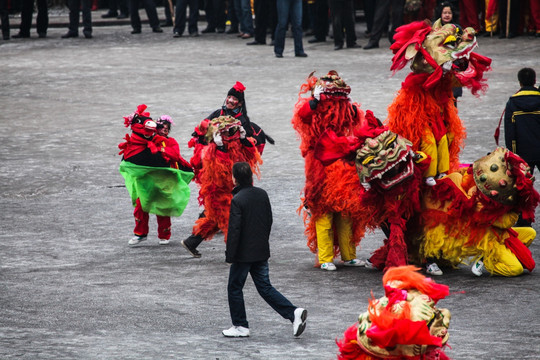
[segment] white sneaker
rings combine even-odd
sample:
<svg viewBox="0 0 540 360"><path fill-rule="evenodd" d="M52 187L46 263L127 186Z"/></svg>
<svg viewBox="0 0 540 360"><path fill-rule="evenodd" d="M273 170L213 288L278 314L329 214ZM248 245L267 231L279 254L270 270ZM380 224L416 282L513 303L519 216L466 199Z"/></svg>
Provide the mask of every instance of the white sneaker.
<svg viewBox="0 0 540 360"><path fill-rule="evenodd" d="M326 263L322 263L320 267L322 270L333 271L337 270L337 269L334 263L330 262Z"/></svg>
<svg viewBox="0 0 540 360"><path fill-rule="evenodd" d="M129 247L130 246L133 246L139 244L141 242L146 240L147 238L147 236L139 236L135 235L135 236L131 238L128 242Z"/></svg>
<svg viewBox="0 0 540 360"><path fill-rule="evenodd" d="M436 179L435 181L434 177L428 177L426 178L425 179L425 183L429 186L435 186L436 184Z"/></svg>
<svg viewBox="0 0 540 360"><path fill-rule="evenodd" d="M159 245L169 245L170 241L169 239L159 239Z"/></svg>
<svg viewBox="0 0 540 360"><path fill-rule="evenodd" d="M359 259L353 259L349 261L344 261L344 266L356 267L365 266L365 262Z"/></svg>
<svg viewBox="0 0 540 360"><path fill-rule="evenodd" d="M483 258L478 258L473 264L471 268L472 273L477 276L482 276L483 272L484 266L482 259Z"/></svg>
<svg viewBox="0 0 540 360"><path fill-rule="evenodd" d="M368 259L366 259L365 262L365 267L369 269L376 269L372 262Z"/></svg>
<svg viewBox="0 0 540 360"><path fill-rule="evenodd" d="M301 335L305 329L306 325L307 314L307 310L306 310L302 308L296 308L294 312L293 331L293 336L297 337Z"/></svg>
<svg viewBox="0 0 540 360"><path fill-rule="evenodd" d="M436 263L432 263L426 266L426 272L431 275L439 276L443 275L443 273Z"/></svg>
<svg viewBox="0 0 540 360"><path fill-rule="evenodd" d="M247 328L240 326L233 326L230 328L222 331L222 334L226 337L249 337L250 333L249 328Z"/></svg>

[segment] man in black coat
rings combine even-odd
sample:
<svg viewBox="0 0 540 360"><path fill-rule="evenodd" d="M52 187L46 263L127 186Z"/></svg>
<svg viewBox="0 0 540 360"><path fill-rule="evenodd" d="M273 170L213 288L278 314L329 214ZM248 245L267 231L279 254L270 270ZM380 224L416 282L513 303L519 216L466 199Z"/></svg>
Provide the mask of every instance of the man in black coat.
<svg viewBox="0 0 540 360"><path fill-rule="evenodd" d="M231 264L228 285L228 300L233 327L222 331L223 335L227 337L249 337L249 325L247 320L243 295L243 288L249 272L259 293L268 304L285 319L289 319L293 324L293 335L299 337L306 327L307 310L295 306L270 284L268 260L270 256L269 239L273 219L270 201L265 190L253 186L252 172L248 163L240 162L234 164L232 171L235 187L233 191L234 196L231 203L226 249L226 262Z"/></svg>

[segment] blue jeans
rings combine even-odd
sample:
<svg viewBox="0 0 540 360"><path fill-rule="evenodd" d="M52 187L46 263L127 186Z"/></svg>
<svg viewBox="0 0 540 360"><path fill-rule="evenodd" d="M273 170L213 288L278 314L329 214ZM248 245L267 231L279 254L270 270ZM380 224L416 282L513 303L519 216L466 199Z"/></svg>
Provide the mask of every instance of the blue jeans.
<svg viewBox="0 0 540 360"><path fill-rule="evenodd" d="M271 285L269 277L269 269L267 260L253 263L233 263L230 268L228 286L228 299L230 312L233 325L249 328L245 308L243 293L243 289L248 273L251 274L253 281L260 296L277 312L284 318L288 319L292 322L294 319L295 306Z"/></svg>
<svg viewBox="0 0 540 360"><path fill-rule="evenodd" d="M240 32L253 35L254 33L253 22L252 18L251 5L250 0L234 0L234 9L240 25Z"/></svg>
<svg viewBox="0 0 540 360"><path fill-rule="evenodd" d="M299 54L304 53L302 41L302 29L301 25L302 19L302 0L277 0L277 11L278 23L276 28L274 52L277 54L282 55L285 43L285 37L287 29L287 25L290 20L294 41L295 54Z"/></svg>

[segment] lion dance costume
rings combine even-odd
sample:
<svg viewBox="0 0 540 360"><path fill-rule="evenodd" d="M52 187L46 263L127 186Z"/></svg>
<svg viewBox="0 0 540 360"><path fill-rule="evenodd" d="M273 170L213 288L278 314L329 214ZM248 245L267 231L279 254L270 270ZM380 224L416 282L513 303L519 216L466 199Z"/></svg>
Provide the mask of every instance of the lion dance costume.
<svg viewBox="0 0 540 360"><path fill-rule="evenodd" d="M388 237L383 246L376 250L369 260L374 268L381 270L386 270L391 267L407 265L408 261L408 245L406 240L407 222L417 213L421 210L420 192L423 187L422 175L429 164L429 158L422 153L413 151L411 142L390 131L373 116L372 112L368 110L365 116L366 122L364 126L355 130L353 136L339 137L331 130L327 130L321 137L315 148L315 157L326 165L332 164L336 159L343 159L355 164L360 182L366 190L357 200L364 214L370 214L357 220L356 226L366 230L372 230L380 226Z"/></svg>
<svg viewBox="0 0 540 360"><path fill-rule="evenodd" d="M390 268L383 276L383 281L385 296L378 299L369 299L368 311L359 315L358 322L345 331L343 339L336 342L339 348L338 360L381 360L385 359L402 360L449 360L443 350L449 338L448 328L451 316L450 312L446 309L436 307L437 302L448 295L449 291L446 285L438 284L415 271L420 269L410 266Z"/></svg>
<svg viewBox="0 0 540 360"><path fill-rule="evenodd" d="M401 69L410 61L412 71L407 77L393 102L389 107L387 122L390 130L413 142L413 149L422 151L431 157L431 164L424 174L428 185L436 185L435 177L442 177L451 171L455 171L459 165L458 155L462 147L466 134L454 103L452 87L460 86L469 88L475 96L487 88L483 73L488 70L491 63L490 59L473 52L477 45L474 30L467 27L463 32L453 24L432 27L426 22L414 22L398 28L394 37L395 41L390 48L394 53L391 69L394 73Z"/></svg>
<svg viewBox="0 0 540 360"><path fill-rule="evenodd" d="M125 134L125 141L117 146L121 149L120 153L123 157L119 170L123 176L134 207L135 227L134 231L135 237L130 240L129 244L134 245L146 239L148 232L149 213L156 214L158 225L158 236L161 244L167 244L171 234L171 216L181 216L190 198L189 182L193 179L193 173L188 162L181 157L177 142L173 139L155 134L157 124L152 119L146 110L147 106L143 104L138 106L137 110L131 115L124 117L124 125L132 129L132 135ZM172 122L169 116L166 121Z"/></svg>
<svg viewBox="0 0 540 360"><path fill-rule="evenodd" d="M498 149L478 160L471 166L461 171L452 173L446 178L442 180L427 193L424 199L425 209L422 214L424 232L421 244L421 254L426 257L442 258L454 265L465 262L470 258L477 261L481 260L490 273L505 276L516 276L522 274L525 269L532 271L535 265L528 247L537 235L532 227L513 227L521 213L524 219L533 221L535 209L540 200L540 196L533 187L534 179L526 162L515 154L503 148Z"/></svg>
<svg viewBox="0 0 540 360"><path fill-rule="evenodd" d="M344 162L338 162L326 167L314 156L314 148L317 141L326 129L331 129L339 136L352 135L354 129L364 122L364 114L359 105L351 102L349 98L350 88L335 71L331 71L320 79L310 74L306 83L302 85L292 121L292 125L299 135L301 140L300 150L305 162L304 213L305 232L308 246L313 253L318 253L318 262L323 270L336 270L333 263L334 255L340 253L345 265L360 266L360 261L356 259L356 247L363 236L363 230L356 224L358 219L366 214L362 213L358 200L363 190L358 181L354 166ZM301 95L309 91L317 97L305 98Z"/></svg>
<svg viewBox="0 0 540 360"><path fill-rule="evenodd" d="M195 257L198 252L194 254L192 246L196 247L203 240L210 240L218 231L222 231L225 236L225 242L228 228L229 212L232 195L233 184L232 179L232 165L237 162L248 162L254 174L260 175L259 170L262 160L256 146L256 140L246 136L246 133L239 120L229 116L219 116L209 121L203 120L195 130L197 141L200 134L205 137L205 145L200 147L198 153L200 164L196 175L200 186L198 199L200 205L204 207L204 213L197 219L190 237L183 242L189 241L192 253Z"/></svg>

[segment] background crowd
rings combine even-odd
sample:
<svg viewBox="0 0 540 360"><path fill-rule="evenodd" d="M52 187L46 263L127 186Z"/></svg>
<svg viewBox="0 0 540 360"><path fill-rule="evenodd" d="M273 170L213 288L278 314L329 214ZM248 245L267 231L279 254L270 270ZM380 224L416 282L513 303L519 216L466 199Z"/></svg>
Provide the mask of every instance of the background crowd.
<svg viewBox="0 0 540 360"><path fill-rule="evenodd" d="M30 38L34 14L36 31L39 38L46 38L49 21L48 11L54 7L67 7L70 13L68 30L62 38L79 37L80 12L82 15L82 32L85 38L92 38L92 12L102 11L98 16L102 18L130 19L133 34L141 34L142 28L139 12L144 9L152 32L163 33L162 27L173 27L169 33L176 37L183 36L187 25L187 35L192 36L211 33L235 34L249 45L273 44L277 34L279 47L274 50L279 58L282 38L290 26L295 40L296 56L305 57L301 44L303 36L309 36L308 43L324 42L333 38L335 50L360 47L354 25L358 21L365 21L367 29L364 36L371 39L363 49L377 48L380 38L387 37L391 42L394 30L402 24L425 19L436 20L441 2L436 0L19 0L0 0L0 16L3 40L14 38ZM540 37L540 0L448 0L454 11L453 22L463 27L472 27L482 36L497 36L501 38L512 38L519 36ZM21 21L16 33L10 36L9 18L20 15ZM160 7L164 9L162 19L157 16ZM199 22L205 22L203 29L199 31Z"/></svg>

